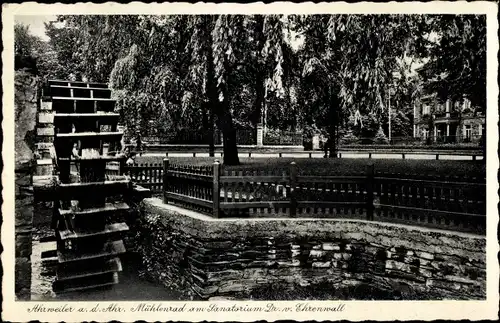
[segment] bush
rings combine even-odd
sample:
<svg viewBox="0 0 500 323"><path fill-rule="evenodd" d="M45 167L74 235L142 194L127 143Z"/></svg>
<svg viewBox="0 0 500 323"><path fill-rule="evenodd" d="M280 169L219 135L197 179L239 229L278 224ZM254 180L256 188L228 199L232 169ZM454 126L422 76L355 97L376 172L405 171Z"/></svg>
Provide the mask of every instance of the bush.
<svg viewBox="0 0 500 323"><path fill-rule="evenodd" d="M389 144L389 140L388 139L384 133L381 127L380 127L375 135L374 139L374 143L377 144Z"/></svg>
<svg viewBox="0 0 500 323"><path fill-rule="evenodd" d="M345 135L341 137L340 142L341 145L348 145L357 144L359 141L358 136L357 138L351 130L348 130L346 134Z"/></svg>

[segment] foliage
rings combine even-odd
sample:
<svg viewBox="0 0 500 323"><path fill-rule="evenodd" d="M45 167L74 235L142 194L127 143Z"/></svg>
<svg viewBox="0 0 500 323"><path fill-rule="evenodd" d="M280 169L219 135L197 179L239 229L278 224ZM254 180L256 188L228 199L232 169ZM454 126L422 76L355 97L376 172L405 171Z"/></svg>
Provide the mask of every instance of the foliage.
<svg viewBox="0 0 500 323"><path fill-rule="evenodd" d="M354 134L352 130L348 130L341 138L340 140L340 144L345 145L357 144L359 140Z"/></svg>
<svg viewBox="0 0 500 323"><path fill-rule="evenodd" d="M391 113L391 136L394 137L407 137L412 135L412 124L407 114L406 114L402 111L396 111Z"/></svg>
<svg viewBox="0 0 500 323"><path fill-rule="evenodd" d="M107 82L115 61L126 53L132 44L137 43L139 39L144 37L145 31L139 27L147 28L147 25L140 26L142 16L134 15L68 15L66 16L58 16L58 21L49 24L47 33L58 49L61 61L79 77L85 76L89 80L97 82Z"/></svg>
<svg viewBox="0 0 500 323"><path fill-rule="evenodd" d="M360 122L365 115L372 113L379 121L386 110L386 99L390 86L394 80L394 73L401 59L409 54L419 57L425 54L426 40L423 36L428 28L425 17L421 15L313 15L298 18L299 29L305 34L305 43L301 52L303 59L303 82L302 93L307 109L311 114L305 121L319 123L320 127L329 127L330 142L334 145L334 138L338 137L338 125L351 116L364 127L364 123ZM331 155L337 149L333 146L329 148Z"/></svg>
<svg viewBox="0 0 500 323"><path fill-rule="evenodd" d="M383 131L384 130L380 127L375 135L374 139L374 143L377 144L388 144L389 142L388 138L387 137Z"/></svg>
<svg viewBox="0 0 500 323"><path fill-rule="evenodd" d="M209 132L215 124L223 133L225 146L231 153L223 155L234 163L238 162L234 140L236 128L255 129L258 122L265 121L268 128L283 130L303 130L306 138L310 131L326 133L329 140L330 155L335 155L336 144L344 130L351 131L354 137L373 139L380 127L387 132L389 99L391 108L392 136L410 135L414 103L424 90L437 92L442 98L448 92L457 98L464 93L478 102L484 97L485 35L484 17L468 15L443 16L419 15L335 15L186 15L154 16L133 15L93 16L59 16L57 22L47 24L47 33L50 38L46 52L52 52L57 61L46 59L46 71L64 79L71 72L94 81L110 82L118 100L117 107L132 136L163 135L189 128L200 133ZM419 75L412 74L413 62L426 57L432 58ZM426 81L426 89L421 88L422 78ZM20 46L19 52L30 51Z"/></svg>
<svg viewBox="0 0 500 323"><path fill-rule="evenodd" d="M373 112L365 115L359 116L359 119L352 116L349 119L347 123L347 129L352 131L353 135L364 140L373 138L381 126L379 119L376 114Z"/></svg>
<svg viewBox="0 0 500 323"><path fill-rule="evenodd" d="M38 37L31 34L28 27L21 24L15 24L14 29L14 44L15 64L15 68L33 67L37 75L42 77L42 79L47 79L55 75L60 66L58 63L56 53L52 49L50 45Z"/></svg>
<svg viewBox="0 0 500 323"><path fill-rule="evenodd" d="M35 48L36 44L35 44L38 40L36 36L31 35L29 31L29 27L21 24L16 23L14 27L14 50L15 56L26 57L32 57L35 53Z"/></svg>
<svg viewBox="0 0 500 323"><path fill-rule="evenodd" d="M77 75L81 75L78 68L78 63L74 55L79 44L77 37L78 33L77 29L66 27L57 20L45 24L46 33L49 38L48 44L54 51L57 58L58 66L54 72L55 76L54 78L63 79L69 79L69 74L74 73Z"/></svg>
<svg viewBox="0 0 500 323"><path fill-rule="evenodd" d="M298 132L293 132L285 131L277 129L267 129L267 130L263 139L264 141L264 145L303 145L303 134Z"/></svg>
<svg viewBox="0 0 500 323"><path fill-rule="evenodd" d="M468 97L474 105L485 107L486 101L486 15L437 15L430 18L429 26L432 26L436 39L430 43L430 61L422 68L421 73L426 82L425 87L427 92L435 92L441 101L448 99L455 101L461 101L464 96Z"/></svg>

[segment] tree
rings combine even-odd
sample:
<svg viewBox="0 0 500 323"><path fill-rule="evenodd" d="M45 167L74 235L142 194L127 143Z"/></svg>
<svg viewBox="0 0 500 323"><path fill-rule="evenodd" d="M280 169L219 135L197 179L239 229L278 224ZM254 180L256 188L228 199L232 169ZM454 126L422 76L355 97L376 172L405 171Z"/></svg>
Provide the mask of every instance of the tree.
<svg viewBox="0 0 500 323"><path fill-rule="evenodd" d="M37 41L37 37L31 35L29 31L29 27L22 24L16 23L14 27L14 48L15 56L24 57L30 57L34 55L35 42Z"/></svg>
<svg viewBox="0 0 500 323"><path fill-rule="evenodd" d="M191 60L189 71L188 86L193 92L194 97L198 97L208 111L216 117L216 122L223 135L224 163L230 165L234 165L239 163L237 150L236 135L231 108L235 95L236 86L234 71L237 67L235 41L239 37L237 33L242 31L242 16L233 16L221 15L217 16L207 15L205 16L189 16L189 23L192 35L188 45L188 50Z"/></svg>
<svg viewBox="0 0 500 323"><path fill-rule="evenodd" d="M236 128L241 127L254 127L260 120L266 105L268 125L278 129L302 128L306 131L325 131L328 135L330 156L335 158L340 127L351 116L360 127L367 127L370 120L375 119L376 128L355 130L358 134L376 132L387 120L388 112L386 107L388 90L396 82L396 92L391 100L401 133L411 112L411 102L418 90L418 80L410 79L404 72L402 77L395 79L394 72L400 68L405 57L421 57L434 46L428 36L434 27L429 25L430 18L422 15L321 15L299 16L260 15L118 16L61 16L59 23L48 26L52 47L57 51L59 60L65 70L74 71L94 81L110 81L118 98L117 105L136 137L148 135L153 127L159 134L170 135L187 127L198 133L211 132L215 123L222 132L224 141L224 160L226 164L237 164ZM292 33L301 35L305 41L298 49L292 48L289 38Z"/></svg>
<svg viewBox="0 0 500 323"><path fill-rule="evenodd" d="M237 148L236 135L230 108L230 102L233 98L234 94L234 89L230 71L234 68L236 62L233 42L238 36L233 34L233 30L242 30L238 26L241 22L242 17L236 16L219 15L213 18L213 25L209 23L210 31L210 35L207 39L208 43L207 60L207 72L206 74L208 86L208 96L211 107L211 109L217 118L216 122L223 133L224 147L224 163L228 165L234 165L239 164Z"/></svg>
<svg viewBox="0 0 500 323"><path fill-rule="evenodd" d="M395 77L393 91L390 96L391 104L392 127L391 131L393 136L398 137L404 137L409 136L412 132L412 126L414 118L414 106L417 105L419 100L423 93L422 80L418 73L415 73L412 67L412 60L407 60L400 63L397 72L397 77ZM384 117L384 121L389 118L384 116Z"/></svg>
<svg viewBox="0 0 500 323"><path fill-rule="evenodd" d="M437 15L431 17L430 24L433 28L433 38L429 45L430 51L430 60L422 69L421 73L426 82L425 90L431 93L435 92L441 101L451 100L460 102L465 95L473 104L484 108L486 104L486 15Z"/></svg>
<svg viewBox="0 0 500 323"><path fill-rule="evenodd" d="M200 118L199 108L193 108L194 103L189 91L183 89L183 77L187 72L187 64L180 51L172 50L180 47L184 47L187 41L186 34L181 30L185 28L185 20L178 17L142 16L135 21L138 26L129 29L136 29L143 34L133 36L133 44L129 47L127 55L116 61L110 75L110 85L115 91L117 102L117 106L131 134L139 144L143 136L148 134L169 135L175 134L178 130L187 125L193 126L200 123ZM151 131L151 124L156 132Z"/></svg>
<svg viewBox="0 0 500 323"><path fill-rule="evenodd" d="M245 52L239 61L242 66L240 80L252 88L252 110L245 115L254 128L258 123L265 122L273 127L284 129L290 126L296 127L296 112L294 108L295 92L291 89L297 86L296 78L299 67L296 61L296 53L290 48L289 32L293 27L291 17L280 15L256 15L245 17L243 24L246 31L240 39L243 40L236 48L245 48Z"/></svg>
<svg viewBox="0 0 500 323"><path fill-rule="evenodd" d="M328 129L331 157L335 157L339 123L349 115L359 116L374 113L380 118L385 109L385 100L389 86L393 81L393 74L399 59L410 53L417 57L424 54L426 42L423 36L428 28L425 15L314 15L299 19L306 38L303 54L305 60L304 67L304 76L308 77L307 81L311 83L311 76L318 85L325 81L330 85L315 86L316 103L325 106L316 110L320 112L316 119L327 119L329 124Z"/></svg>
<svg viewBox="0 0 500 323"><path fill-rule="evenodd" d="M117 106L132 135L139 142L143 133L147 133L151 123L159 120L173 128L158 127L166 131L177 131L184 125L194 129L205 130L210 127L212 113L217 117L216 121L224 136L224 159L227 164L238 163L235 135L231 108L239 88L235 81L236 54L235 39L241 39L232 34L236 30L243 31L242 16L59 16L57 24L48 25L48 33L57 51L60 62L69 70L92 81L105 82L109 80L117 99Z"/></svg>
<svg viewBox="0 0 500 323"><path fill-rule="evenodd" d="M42 81L55 76L60 67L57 60L57 56L55 52L49 44L38 37L31 34L28 27L21 24L16 24L14 28L15 66L16 69L27 67L31 67L36 74L41 77Z"/></svg>
<svg viewBox="0 0 500 323"><path fill-rule="evenodd" d="M47 33L56 46L60 55L60 59L64 66L80 77L85 75L90 81L101 82L107 82L117 59L124 56L133 44L143 43L147 33L144 27L140 25L143 16L135 15L68 15L66 16L58 16L58 20L49 26Z"/></svg>
<svg viewBox="0 0 500 323"><path fill-rule="evenodd" d="M49 38L48 44L53 50L57 59L58 67L52 72L55 74L55 78L64 79L69 79L69 75L72 73L81 74L78 67L79 65L74 55L77 49L78 41L78 30L75 28L67 27L64 23L61 16L57 18L59 19L45 24L46 33Z"/></svg>

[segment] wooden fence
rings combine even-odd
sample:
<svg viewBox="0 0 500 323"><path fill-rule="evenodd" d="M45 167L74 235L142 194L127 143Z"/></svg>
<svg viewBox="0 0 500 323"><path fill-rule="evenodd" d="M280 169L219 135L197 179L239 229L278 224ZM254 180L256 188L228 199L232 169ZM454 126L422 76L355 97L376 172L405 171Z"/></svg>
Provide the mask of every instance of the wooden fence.
<svg viewBox="0 0 500 323"><path fill-rule="evenodd" d="M192 166L170 164L167 158L163 164L141 164L128 167L132 180L140 185L150 188L155 194L162 194L165 202L202 212L217 217L296 217L351 218L404 223L462 231L481 233L485 233L486 195L486 185L481 179L465 182L453 177L422 176L415 174L382 173L376 172L372 164L364 172L349 176L303 176L299 174L295 163L291 163L288 170L252 171L248 170L234 171L223 170L217 161L211 166Z"/></svg>
<svg viewBox="0 0 500 323"><path fill-rule="evenodd" d="M149 164L151 163L143 163L130 165L125 166L125 173L131 176L132 182L144 187L150 189L153 194L158 194L163 192L163 165L159 163Z"/></svg>
<svg viewBox="0 0 500 323"><path fill-rule="evenodd" d="M163 200L175 204L198 211L205 213L212 214L212 212L217 216L218 212L215 212L216 205L213 193L219 191L215 189L216 185L214 179L219 177L217 172L220 167L204 166L194 166L170 164L168 160L164 160L163 169Z"/></svg>

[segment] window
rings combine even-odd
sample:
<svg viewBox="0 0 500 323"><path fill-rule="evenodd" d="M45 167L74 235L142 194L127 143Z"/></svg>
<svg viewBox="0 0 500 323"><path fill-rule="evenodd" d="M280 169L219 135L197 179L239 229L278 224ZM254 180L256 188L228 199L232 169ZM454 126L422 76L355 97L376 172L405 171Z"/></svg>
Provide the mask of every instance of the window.
<svg viewBox="0 0 500 323"><path fill-rule="evenodd" d="M428 138L429 136L429 130L427 129L423 129L422 132L422 136L424 140Z"/></svg>
<svg viewBox="0 0 500 323"><path fill-rule="evenodd" d="M471 125L465 125L465 139L468 143L471 139L472 135L472 130Z"/></svg>
<svg viewBox="0 0 500 323"><path fill-rule="evenodd" d="M464 99L463 111L464 110L470 110L471 108L471 104L470 100L466 98L467 99Z"/></svg>
<svg viewBox="0 0 500 323"><path fill-rule="evenodd" d="M422 114L425 115L430 115L430 106L428 105L423 105Z"/></svg>

